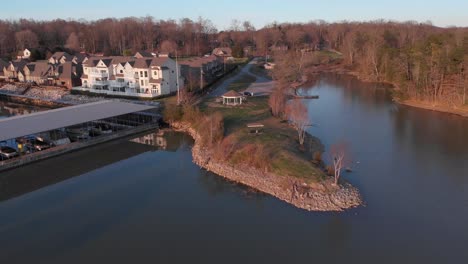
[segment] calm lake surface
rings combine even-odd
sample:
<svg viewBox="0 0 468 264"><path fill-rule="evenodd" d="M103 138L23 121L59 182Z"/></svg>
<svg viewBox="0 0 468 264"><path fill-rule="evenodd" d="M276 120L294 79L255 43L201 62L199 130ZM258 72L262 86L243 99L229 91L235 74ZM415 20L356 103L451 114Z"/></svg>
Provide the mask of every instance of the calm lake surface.
<svg viewBox="0 0 468 264"><path fill-rule="evenodd" d="M334 142L344 140L349 143L354 163L354 172L343 175L361 190L367 205L341 213L318 213L299 210L276 199L228 182L217 176L202 170L191 162L191 138L179 133L151 134L132 140L120 140L0 174L0 263L78 263L91 262L114 263L387 263L466 263L468 254L468 120L460 117L395 105L386 90L375 85L363 84L350 77L325 76L315 87L303 92L320 95L320 100L306 100L313 125L309 132L321 139L327 149Z"/></svg>
<svg viewBox="0 0 468 264"><path fill-rule="evenodd" d="M28 114L39 111L46 110L45 108L36 107L34 106L30 106L19 104L17 104L5 101L0 100L0 119L9 117L11 116Z"/></svg>

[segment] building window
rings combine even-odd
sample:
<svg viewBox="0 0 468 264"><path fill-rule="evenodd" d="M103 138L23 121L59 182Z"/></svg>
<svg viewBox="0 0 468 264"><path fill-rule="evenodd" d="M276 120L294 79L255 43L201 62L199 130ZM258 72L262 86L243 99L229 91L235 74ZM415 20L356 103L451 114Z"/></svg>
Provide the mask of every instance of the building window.
<svg viewBox="0 0 468 264"><path fill-rule="evenodd" d="M120 70L121 75L123 72L123 70Z"/></svg>
<svg viewBox="0 0 468 264"><path fill-rule="evenodd" d="M154 76L157 76L157 71L154 71Z"/></svg>
<svg viewBox="0 0 468 264"><path fill-rule="evenodd" d="M140 77L143 77L143 71L140 71Z"/></svg>
<svg viewBox="0 0 468 264"><path fill-rule="evenodd" d="M146 71L144 73L146 78L147 76L148 78L148 72Z"/></svg>
<svg viewBox="0 0 468 264"><path fill-rule="evenodd" d="M145 81L141 80L141 86L144 86L144 82Z"/></svg>

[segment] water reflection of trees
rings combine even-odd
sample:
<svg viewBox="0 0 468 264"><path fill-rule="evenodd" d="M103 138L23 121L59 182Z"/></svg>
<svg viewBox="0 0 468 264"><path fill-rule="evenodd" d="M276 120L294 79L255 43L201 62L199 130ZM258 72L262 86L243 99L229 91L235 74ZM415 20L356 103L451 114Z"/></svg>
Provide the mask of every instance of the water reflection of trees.
<svg viewBox="0 0 468 264"><path fill-rule="evenodd" d="M320 237L327 256L334 258L340 258L346 256L346 252L349 248L349 244L352 237L352 226L349 219L343 214L332 214L326 217L326 222L320 225ZM334 253L329 254L331 250Z"/></svg>
<svg viewBox="0 0 468 264"><path fill-rule="evenodd" d="M256 190L248 187L228 180L220 176L206 170L202 170L202 172L198 178L198 180L203 188L212 196L222 195L228 193L237 193L242 199L250 201L256 201L261 208L261 203L266 196L264 193L256 191Z"/></svg>
<svg viewBox="0 0 468 264"><path fill-rule="evenodd" d="M309 93L313 95L313 88L326 86L328 88L339 90L343 95L345 102L352 104L357 101L362 105L366 107L370 110L380 107L391 102L391 94L390 90L391 86L385 84L362 82L353 76L341 74L326 73L320 75L319 80L314 86L309 86ZM308 88L304 88L305 91Z"/></svg>
<svg viewBox="0 0 468 264"><path fill-rule="evenodd" d="M468 158L468 138L467 134L468 128L468 120L458 116L448 114L432 112L426 110L418 109L403 106L399 106L397 111L393 111L393 119L396 137L400 143L406 144L410 144L412 148L419 152L425 152L429 151L437 153L439 158L448 157L464 157Z"/></svg>
<svg viewBox="0 0 468 264"><path fill-rule="evenodd" d="M37 112L41 110L41 108L39 108L23 105L0 101L0 116L6 116L6 117L10 116L23 115L32 113Z"/></svg>

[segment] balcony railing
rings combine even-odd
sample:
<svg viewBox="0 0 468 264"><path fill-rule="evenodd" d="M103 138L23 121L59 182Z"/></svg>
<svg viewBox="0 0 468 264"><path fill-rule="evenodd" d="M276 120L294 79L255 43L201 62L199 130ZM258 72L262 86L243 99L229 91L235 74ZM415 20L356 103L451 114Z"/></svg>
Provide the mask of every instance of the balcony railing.
<svg viewBox="0 0 468 264"><path fill-rule="evenodd" d="M108 80L95 80L94 83L100 85L105 85L109 84Z"/></svg>
<svg viewBox="0 0 468 264"><path fill-rule="evenodd" d="M125 87L127 86L127 82L112 82L111 85L113 87Z"/></svg>
<svg viewBox="0 0 468 264"><path fill-rule="evenodd" d="M143 89L136 89L132 92L133 91L126 90L125 92L121 91L112 91L114 90L108 88L104 89L94 89L94 87L90 88L77 87L73 87L73 90L82 91L88 91L93 93L102 94L113 95L124 96L128 96L144 98L151 98L155 97L160 96L160 94L152 93L145 93L144 94Z"/></svg>
<svg viewBox="0 0 468 264"><path fill-rule="evenodd" d="M104 78L108 78L109 76L110 75L106 72L92 72L92 70L89 74L89 76L96 77Z"/></svg>

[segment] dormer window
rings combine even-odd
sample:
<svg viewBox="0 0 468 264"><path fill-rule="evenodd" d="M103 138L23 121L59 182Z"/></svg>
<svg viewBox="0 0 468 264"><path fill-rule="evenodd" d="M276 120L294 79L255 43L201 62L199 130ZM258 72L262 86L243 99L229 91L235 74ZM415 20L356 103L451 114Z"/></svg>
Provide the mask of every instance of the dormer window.
<svg viewBox="0 0 468 264"><path fill-rule="evenodd" d="M123 70L120 70L120 73L123 74Z"/></svg>

